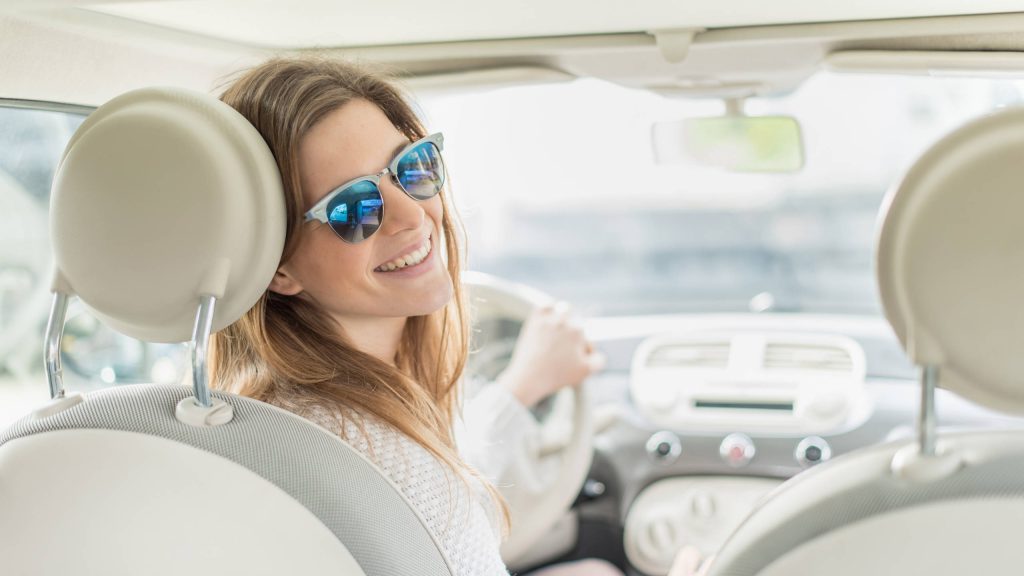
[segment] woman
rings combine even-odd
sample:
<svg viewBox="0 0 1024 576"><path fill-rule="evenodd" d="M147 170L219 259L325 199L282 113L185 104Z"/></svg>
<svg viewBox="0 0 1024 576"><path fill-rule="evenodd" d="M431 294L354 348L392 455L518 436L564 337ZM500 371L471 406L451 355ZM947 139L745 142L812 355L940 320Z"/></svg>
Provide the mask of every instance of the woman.
<svg viewBox="0 0 1024 576"><path fill-rule="evenodd" d="M240 320L212 337L211 376L216 387L281 406L334 431L378 464L417 509L459 574L486 575L508 574L497 551L508 513L497 490L460 456L453 429L460 402L459 385L466 359L468 330L459 277L461 262L457 223L443 187L442 136L428 134L399 92L385 80L356 66L325 58L275 59L242 74L221 96L259 130L275 156L283 181L287 215L286 238L282 261L266 293ZM504 447L515 449L523 422L531 418L526 408L563 386L577 384L602 364L578 330L568 323L564 310L546 309L528 320L508 371L489 389L487 402ZM602 576L621 573L606 562L585 561L551 568L549 574Z"/></svg>

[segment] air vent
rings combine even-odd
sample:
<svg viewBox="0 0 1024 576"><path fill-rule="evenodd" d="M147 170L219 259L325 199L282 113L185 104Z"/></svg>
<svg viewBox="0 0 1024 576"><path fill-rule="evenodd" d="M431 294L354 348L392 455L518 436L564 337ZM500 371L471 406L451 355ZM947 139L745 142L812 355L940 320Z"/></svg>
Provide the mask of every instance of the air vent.
<svg viewBox="0 0 1024 576"><path fill-rule="evenodd" d="M850 373L853 369L853 359L847 350L836 346L795 343L773 343L769 342L765 348L763 365L765 369L813 371L822 371L838 373Z"/></svg>
<svg viewBox="0 0 1024 576"><path fill-rule="evenodd" d="M730 346L729 342L693 342L691 343L677 343L660 346L651 351L647 358L646 367L706 368L726 368L729 362Z"/></svg>

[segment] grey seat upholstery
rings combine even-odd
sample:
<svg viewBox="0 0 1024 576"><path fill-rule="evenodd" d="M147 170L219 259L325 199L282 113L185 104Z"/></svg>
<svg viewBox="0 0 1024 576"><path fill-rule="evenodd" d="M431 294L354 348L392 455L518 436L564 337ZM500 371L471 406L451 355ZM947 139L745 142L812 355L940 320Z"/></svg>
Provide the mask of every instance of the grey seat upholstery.
<svg viewBox="0 0 1024 576"><path fill-rule="evenodd" d="M1018 301L1024 289L1024 228L1018 223L1024 210L1024 162L1024 109L1009 109L967 124L937 143L920 158L888 196L880 219L877 273L885 314L911 359L922 367L922 409L918 440L889 443L846 455L795 477L763 501L727 541L711 569L712 576L890 575L925 574L932 576L1018 573L1024 564L1024 549L1013 538L1024 520L1024 431L984 431L937 435L933 393L937 384L995 410L1024 413L1024 357L1018 349L1024 329L1024 310Z"/></svg>
<svg viewBox="0 0 1024 576"><path fill-rule="evenodd" d="M49 332L59 329L64 297L75 293L96 315L130 335L157 341L184 341L193 327L197 387L150 385L115 387L86 395L64 394L57 356L48 358L54 399L0 434L0 574L252 574L451 575L449 564L421 518L394 485L370 461L330 432L281 409L247 398L214 393L209 407L197 399L205 382L204 317L215 328L226 326L247 310L266 287L280 257L284 222L280 183L273 160L258 133L233 110L209 96L171 89L148 89L124 95L97 110L80 128L66 151L54 185L52 216L57 264L54 315ZM208 314L195 316L202 301Z"/></svg>
<svg viewBox="0 0 1024 576"><path fill-rule="evenodd" d="M184 424L175 419L173 407L192 394L188 387L169 385L135 385L103 390L90 395L84 402L50 417L22 419L0 435L0 447L17 439L63 431L94 430L146 435L170 440L232 461L268 481L311 512L346 548L366 574L397 575L448 574L445 562L430 537L424 537L422 522L395 487L373 465L331 433L281 409L246 398L223 394L214 395L234 407L233 421L217 428L200 428ZM76 492L74 477L56 477L57 484ZM163 498L165 493L154 488L152 498ZM130 467L124 467L123 474L130 474Z"/></svg>

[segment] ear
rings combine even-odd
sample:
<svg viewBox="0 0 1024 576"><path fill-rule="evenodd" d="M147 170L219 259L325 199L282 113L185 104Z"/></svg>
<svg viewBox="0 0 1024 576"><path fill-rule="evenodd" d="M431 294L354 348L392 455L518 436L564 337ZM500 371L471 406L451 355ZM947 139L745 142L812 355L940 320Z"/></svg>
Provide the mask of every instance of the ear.
<svg viewBox="0 0 1024 576"><path fill-rule="evenodd" d="M269 286L270 290L279 294L287 296L293 296L302 292L303 288L300 282L283 266L277 269L274 275Z"/></svg>

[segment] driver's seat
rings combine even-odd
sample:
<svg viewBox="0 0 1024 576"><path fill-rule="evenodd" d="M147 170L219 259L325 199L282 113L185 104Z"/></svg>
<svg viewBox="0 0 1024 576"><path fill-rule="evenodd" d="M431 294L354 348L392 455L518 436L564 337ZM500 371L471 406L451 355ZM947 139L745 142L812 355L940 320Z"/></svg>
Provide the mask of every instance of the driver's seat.
<svg viewBox="0 0 1024 576"><path fill-rule="evenodd" d="M728 540L710 569L711 576L809 576L1017 574L1024 565L1024 548L1017 537L1024 522L1024 431L1008 430L936 434L934 391L937 384L992 409L1024 415L1024 354L1020 348L1024 329L1024 228L1020 221L1024 210L1024 108L1003 111L967 124L933 146L890 193L884 206L878 245L878 279L885 312L910 358L922 367L922 407L918 440L894 442L857 451L794 477L766 499Z"/></svg>
<svg viewBox="0 0 1024 576"><path fill-rule="evenodd" d="M15 575L193 575L208 574L452 575L450 565L418 514L380 470L335 435L285 411L252 399L208 392L205 355L208 335L239 318L268 286L282 252L285 222L281 184L272 155L256 130L233 109L209 96L175 89L143 89L116 98L91 114L69 143L53 184L51 227L57 265L54 306L47 332L47 369L53 400L0 433L0 573ZM58 352L68 298L76 294L97 317L130 336L157 342L192 341L194 387L145 385L116 387L85 395L64 393Z"/></svg>

